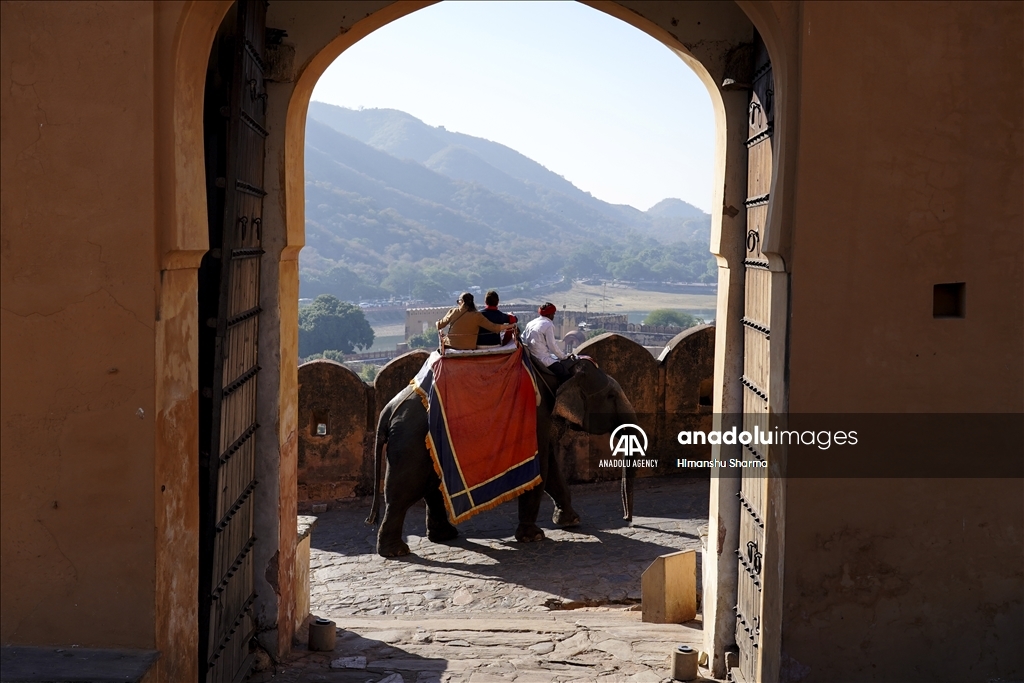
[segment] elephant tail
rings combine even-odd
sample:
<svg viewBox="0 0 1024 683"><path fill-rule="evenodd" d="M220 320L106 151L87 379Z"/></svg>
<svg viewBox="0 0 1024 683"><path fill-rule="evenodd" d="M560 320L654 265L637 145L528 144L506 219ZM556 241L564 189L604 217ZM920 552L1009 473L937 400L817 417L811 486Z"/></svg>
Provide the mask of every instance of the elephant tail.
<svg viewBox="0 0 1024 683"><path fill-rule="evenodd" d="M632 465L623 466L620 490L624 516L623 519L632 522L633 514L633 502L635 470Z"/></svg>
<svg viewBox="0 0 1024 683"><path fill-rule="evenodd" d="M374 483L373 498L370 513L364 523L371 526L376 524L380 505L382 471L386 452L388 429L391 413L391 408L390 404L381 411L378 422L374 450Z"/></svg>

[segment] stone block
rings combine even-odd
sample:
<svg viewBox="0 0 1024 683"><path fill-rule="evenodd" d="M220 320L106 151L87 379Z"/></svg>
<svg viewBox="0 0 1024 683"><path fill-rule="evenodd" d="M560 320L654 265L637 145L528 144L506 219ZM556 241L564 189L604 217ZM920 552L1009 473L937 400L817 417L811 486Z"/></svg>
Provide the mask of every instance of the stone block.
<svg viewBox="0 0 1024 683"><path fill-rule="evenodd" d="M79 647L42 647L5 645L0 650L0 667L3 681L120 681L143 683L153 678L151 674L160 655L158 651L135 649L103 649Z"/></svg>
<svg viewBox="0 0 1024 683"><path fill-rule="evenodd" d="M653 623L684 623L694 619L697 613L696 570L696 550L686 550L659 556L644 572L641 579L642 609L642 621Z"/></svg>
<svg viewBox="0 0 1024 683"><path fill-rule="evenodd" d="M317 523L317 517L299 515L297 521L297 544L295 556L295 575L296 579L294 627L296 634L300 631L310 613L310 572L311 534Z"/></svg>

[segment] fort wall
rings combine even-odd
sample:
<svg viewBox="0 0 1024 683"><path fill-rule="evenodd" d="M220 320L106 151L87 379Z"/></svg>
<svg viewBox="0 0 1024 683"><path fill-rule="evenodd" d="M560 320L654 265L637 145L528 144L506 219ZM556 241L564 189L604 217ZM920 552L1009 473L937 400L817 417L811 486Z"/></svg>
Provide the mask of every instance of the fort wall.
<svg viewBox="0 0 1024 683"><path fill-rule="evenodd" d="M317 360L299 366L298 502L301 510L310 510L312 505L327 503L354 496L373 494L374 440L378 417L385 404L411 381L429 354L418 350L397 357L382 368L371 385L364 383L353 371L333 361ZM711 446L681 447L675 442L676 424L686 425L685 429L711 429L711 397L700 398L701 385L708 386L713 377L715 327L702 325L679 334L656 360L647 349L620 335L607 333L587 341L576 350L591 357L618 382L638 413L639 424L650 437L649 459L659 459L659 467L637 471L639 477L675 472L674 458L708 459ZM560 441L557 456L570 484L620 478L620 469L595 467L601 458L611 458L608 435L589 435L571 430Z"/></svg>

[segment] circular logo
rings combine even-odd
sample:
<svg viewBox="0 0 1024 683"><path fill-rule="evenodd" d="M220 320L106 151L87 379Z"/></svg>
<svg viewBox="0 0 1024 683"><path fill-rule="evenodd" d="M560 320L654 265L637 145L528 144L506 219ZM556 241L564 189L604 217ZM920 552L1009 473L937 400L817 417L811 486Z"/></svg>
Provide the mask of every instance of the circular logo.
<svg viewBox="0 0 1024 683"><path fill-rule="evenodd" d="M629 457L644 457L648 446L648 439L645 431L636 424L626 423L617 427L612 431L609 442L613 455L623 455Z"/></svg>

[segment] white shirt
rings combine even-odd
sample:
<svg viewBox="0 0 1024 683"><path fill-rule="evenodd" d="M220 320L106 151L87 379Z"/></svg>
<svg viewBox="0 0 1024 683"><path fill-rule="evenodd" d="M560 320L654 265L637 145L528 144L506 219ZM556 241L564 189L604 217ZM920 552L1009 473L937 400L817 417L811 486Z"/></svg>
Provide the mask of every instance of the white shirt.
<svg viewBox="0 0 1024 683"><path fill-rule="evenodd" d="M523 342L529 350L532 356L546 367L557 361L568 357L557 345L554 333L554 326L551 320L543 316L539 316L527 324L522 335Z"/></svg>

